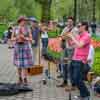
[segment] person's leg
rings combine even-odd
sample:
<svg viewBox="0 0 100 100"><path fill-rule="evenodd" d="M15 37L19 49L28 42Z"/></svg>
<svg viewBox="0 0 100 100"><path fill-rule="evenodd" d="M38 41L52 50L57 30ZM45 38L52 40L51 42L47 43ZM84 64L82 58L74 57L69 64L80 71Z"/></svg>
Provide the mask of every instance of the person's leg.
<svg viewBox="0 0 100 100"><path fill-rule="evenodd" d="M45 55L46 51L46 45L45 38L42 38L42 55Z"/></svg>
<svg viewBox="0 0 100 100"><path fill-rule="evenodd" d="M42 49L45 48L45 38L42 38Z"/></svg>
<svg viewBox="0 0 100 100"><path fill-rule="evenodd" d="M75 86L73 71L74 73L74 65L73 67L74 63L73 60L71 63L67 65L67 72L68 70L67 76L67 80L69 75L70 83L70 85L65 88L65 91L76 90L76 84Z"/></svg>
<svg viewBox="0 0 100 100"><path fill-rule="evenodd" d="M68 81L67 83L68 79L68 64L64 64L63 67L63 74L64 84L66 84L67 86Z"/></svg>
<svg viewBox="0 0 100 100"><path fill-rule="evenodd" d="M66 87L68 85L68 81L67 83L68 79L67 81L68 75L67 77L68 73L67 64L61 64L62 73L61 71L63 78L63 82L60 84L56 86L59 87Z"/></svg>
<svg viewBox="0 0 100 100"><path fill-rule="evenodd" d="M61 73L62 68L61 67L61 62L58 66L58 69Z"/></svg>
<svg viewBox="0 0 100 100"><path fill-rule="evenodd" d="M34 64L37 65L38 63L38 58L39 60L38 56L39 58L38 54L39 50L38 52L38 47L34 47L32 48L33 50L33 56L35 61Z"/></svg>
<svg viewBox="0 0 100 100"><path fill-rule="evenodd" d="M82 70L83 64L81 62L78 62L74 63L74 69L73 73L74 77L74 82L77 87L78 88L80 92L80 96L83 98L89 97L90 95L90 93L87 88L83 80L83 75Z"/></svg>
<svg viewBox="0 0 100 100"><path fill-rule="evenodd" d="M27 73L27 69L26 68L24 69L23 67L22 71L22 75L23 81L24 84L28 84Z"/></svg>
<svg viewBox="0 0 100 100"><path fill-rule="evenodd" d="M44 44L44 48L47 48L48 46L48 38L44 38L43 40Z"/></svg>
<svg viewBox="0 0 100 100"><path fill-rule="evenodd" d="M63 77L62 73L63 74L62 68L63 70L62 66L63 67L61 63L60 62L57 66L57 72L60 74L56 77L58 78L62 78Z"/></svg>
<svg viewBox="0 0 100 100"><path fill-rule="evenodd" d="M22 74L22 69L20 68L18 68L17 72L18 70L18 77L19 77L18 81L19 85L21 83L23 83Z"/></svg>
<svg viewBox="0 0 100 100"><path fill-rule="evenodd" d="M8 48L11 49L13 47L12 44L11 40L9 38L8 41Z"/></svg>
<svg viewBox="0 0 100 100"><path fill-rule="evenodd" d="M83 80L86 80L87 82L87 77L88 73L91 69L91 67L87 64L84 65L83 74Z"/></svg>
<svg viewBox="0 0 100 100"><path fill-rule="evenodd" d="M69 66L69 74L70 78L69 76L72 87L75 87L74 78L74 73L73 75L74 69L74 62L72 61Z"/></svg>

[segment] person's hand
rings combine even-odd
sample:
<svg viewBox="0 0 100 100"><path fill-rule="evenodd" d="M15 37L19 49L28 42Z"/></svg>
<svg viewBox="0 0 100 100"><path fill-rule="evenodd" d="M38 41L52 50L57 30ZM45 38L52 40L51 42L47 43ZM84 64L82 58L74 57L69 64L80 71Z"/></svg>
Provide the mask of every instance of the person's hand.
<svg viewBox="0 0 100 100"><path fill-rule="evenodd" d="M23 39L24 41L25 37L22 33L20 36L19 34L19 38Z"/></svg>
<svg viewBox="0 0 100 100"><path fill-rule="evenodd" d="M86 63L91 63L91 59L90 59L86 61L88 62Z"/></svg>
<svg viewBox="0 0 100 100"><path fill-rule="evenodd" d="M17 36L16 40L19 42L24 42L25 38L24 35L19 34L21 35Z"/></svg>
<svg viewBox="0 0 100 100"><path fill-rule="evenodd" d="M64 61L69 61L70 59L66 57L65 56Z"/></svg>
<svg viewBox="0 0 100 100"><path fill-rule="evenodd" d="M74 36L70 33L65 36L71 38Z"/></svg>

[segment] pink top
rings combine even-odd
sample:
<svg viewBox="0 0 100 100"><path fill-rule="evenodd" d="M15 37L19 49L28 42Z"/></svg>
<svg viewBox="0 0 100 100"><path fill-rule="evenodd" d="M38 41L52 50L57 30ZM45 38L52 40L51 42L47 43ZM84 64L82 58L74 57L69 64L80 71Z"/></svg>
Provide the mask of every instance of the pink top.
<svg viewBox="0 0 100 100"><path fill-rule="evenodd" d="M85 32L83 33L79 35L78 35L76 39L79 41L82 41L84 44L84 46L79 48L80 47L76 47L74 51L74 54L72 59L74 60L78 60L84 62L82 63L86 63L89 51L90 41L91 41L90 36L88 32Z"/></svg>

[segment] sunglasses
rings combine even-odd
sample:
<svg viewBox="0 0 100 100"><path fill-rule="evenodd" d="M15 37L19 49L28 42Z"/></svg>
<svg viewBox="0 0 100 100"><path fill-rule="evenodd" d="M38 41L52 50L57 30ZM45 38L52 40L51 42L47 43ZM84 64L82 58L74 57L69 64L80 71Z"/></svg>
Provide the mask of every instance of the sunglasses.
<svg viewBox="0 0 100 100"><path fill-rule="evenodd" d="M77 25L78 29L79 28L83 25Z"/></svg>

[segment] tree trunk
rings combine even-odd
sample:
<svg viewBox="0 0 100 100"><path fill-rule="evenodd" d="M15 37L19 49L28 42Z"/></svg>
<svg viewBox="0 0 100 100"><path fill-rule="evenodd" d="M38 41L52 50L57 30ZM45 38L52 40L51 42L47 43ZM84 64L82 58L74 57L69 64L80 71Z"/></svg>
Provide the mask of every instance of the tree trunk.
<svg viewBox="0 0 100 100"><path fill-rule="evenodd" d="M41 20L48 22L50 20L51 16L51 8L52 0L44 0L44 1L41 6L42 6L42 13Z"/></svg>

